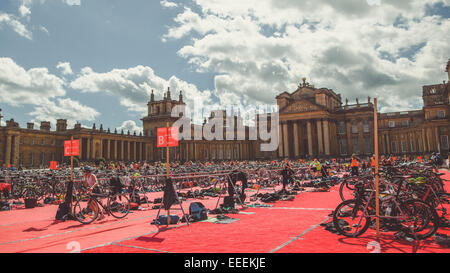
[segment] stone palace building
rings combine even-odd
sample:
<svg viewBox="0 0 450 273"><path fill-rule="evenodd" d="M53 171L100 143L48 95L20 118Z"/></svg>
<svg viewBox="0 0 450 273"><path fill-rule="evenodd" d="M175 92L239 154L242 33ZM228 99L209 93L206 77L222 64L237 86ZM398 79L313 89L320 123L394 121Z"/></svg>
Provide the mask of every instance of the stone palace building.
<svg viewBox="0 0 450 273"><path fill-rule="evenodd" d="M370 97L352 104L342 101L341 95L327 88L316 88L304 80L293 93L284 92L276 97L279 113L278 150L271 152L260 152L260 140L249 140L249 133L252 128L244 126L245 140L181 140L178 147L170 149L170 159L185 161L192 160L243 160L288 158L341 157L353 154L362 155L373 155L374 132L373 105ZM181 91L177 100L172 99L169 89L162 100L155 101L153 90L148 105L148 115L142 119L143 125L143 134L105 130L102 125L97 129L94 123L93 128L82 128L79 123L72 128L67 128L67 120L57 119L56 130L52 132L50 122L42 121L39 128L35 128L35 123L28 123L26 128L22 128L12 118L6 121L6 126L0 126L0 164L29 167L49 166L49 161L67 162L63 155L64 141L72 138L80 140L80 161L92 161L103 158L107 161L156 161L165 160L165 148L156 148L156 129L174 123L177 118L171 117L172 108L177 105L184 105ZM378 114L379 137L378 141L380 154L411 155L428 155L439 150L444 156L448 156L450 127L450 84L445 83L423 86L423 108L419 110ZM206 124L206 120L202 125L191 124L192 133L198 127L202 128ZM236 124L241 120L241 116L232 116ZM446 69L450 81L450 59ZM255 125L259 126L258 118Z"/></svg>

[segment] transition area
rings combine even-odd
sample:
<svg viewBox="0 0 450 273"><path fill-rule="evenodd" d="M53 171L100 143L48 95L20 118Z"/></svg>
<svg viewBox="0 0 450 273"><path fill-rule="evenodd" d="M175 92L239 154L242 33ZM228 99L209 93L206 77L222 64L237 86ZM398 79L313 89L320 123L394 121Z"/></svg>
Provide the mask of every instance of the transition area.
<svg viewBox="0 0 450 273"><path fill-rule="evenodd" d="M404 239L399 239L394 236L394 232L382 232L380 242L376 243L376 231L372 228L358 238L349 238L329 232L324 226L331 221L331 213L341 201L339 194L339 184L326 191L316 191L306 188L289 201L277 201L272 203L248 202L245 209L241 209L241 205L237 204L238 211L226 215L226 219L218 219L218 215L208 214L208 220L189 224L180 223L170 226L158 226L150 224L156 217L158 210L151 207L155 204L142 204L139 210L135 210L123 219L116 219L110 216L87 225L72 220L64 221L54 221L58 205L47 205L30 209L20 208L13 210L0 212L0 253L66 253L70 252L83 253L369 253L373 252L390 253L450 253L449 248L438 245L433 237L418 243ZM190 202L202 202L207 209L213 210L217 204L217 197L206 197L202 199L188 199L182 202L184 210L188 211ZM162 192L147 193L147 197L151 200L162 197ZM171 210L171 214L183 215L178 205L174 205ZM450 235L450 228L439 227L438 233ZM281 188L261 189L260 193L272 192ZM450 180L450 172L444 171L443 179ZM447 192L450 188L450 183L446 181L445 186ZM249 196L257 190L247 190Z"/></svg>

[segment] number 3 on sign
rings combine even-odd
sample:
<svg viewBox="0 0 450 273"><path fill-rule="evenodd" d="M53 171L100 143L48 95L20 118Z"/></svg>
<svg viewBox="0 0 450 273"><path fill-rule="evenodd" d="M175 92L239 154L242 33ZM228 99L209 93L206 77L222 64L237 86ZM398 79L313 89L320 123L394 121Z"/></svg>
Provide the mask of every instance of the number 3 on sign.
<svg viewBox="0 0 450 273"><path fill-rule="evenodd" d="M66 249L71 250L73 250L69 252L72 253L80 253L81 249L81 247L80 243L76 241L72 241L67 244Z"/></svg>

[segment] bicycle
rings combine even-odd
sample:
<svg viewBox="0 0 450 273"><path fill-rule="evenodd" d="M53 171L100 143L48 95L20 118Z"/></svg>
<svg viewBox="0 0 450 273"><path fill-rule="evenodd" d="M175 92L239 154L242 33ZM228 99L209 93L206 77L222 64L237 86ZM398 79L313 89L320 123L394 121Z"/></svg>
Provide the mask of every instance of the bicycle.
<svg viewBox="0 0 450 273"><path fill-rule="evenodd" d="M108 216L111 215L116 218L119 219L126 217L130 211L130 202L127 196L122 193L118 193L110 192L106 194L99 194L91 193L87 195L87 198L79 199L75 204L73 208L73 215L80 223L85 224L89 224L96 220L98 216L100 208L104 210ZM102 205L104 204L96 198L107 198L106 206Z"/></svg>
<svg viewBox="0 0 450 273"><path fill-rule="evenodd" d="M380 224L389 225L395 229L403 232L407 235L418 240L422 240L430 237L435 234L439 226L439 220L436 211L428 204L420 200L412 199L407 196L401 195L401 190L404 180L401 180L395 193L393 189L384 192L380 201ZM347 237L355 238L365 233L375 218L375 190L367 184L361 183L355 184L355 199L346 200L337 206L333 213L333 223L338 232Z"/></svg>

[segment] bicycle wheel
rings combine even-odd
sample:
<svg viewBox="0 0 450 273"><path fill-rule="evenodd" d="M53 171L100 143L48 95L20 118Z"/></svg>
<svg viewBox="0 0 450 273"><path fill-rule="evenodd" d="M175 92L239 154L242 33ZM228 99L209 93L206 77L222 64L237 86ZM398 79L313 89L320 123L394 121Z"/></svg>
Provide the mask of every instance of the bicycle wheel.
<svg viewBox="0 0 450 273"><path fill-rule="evenodd" d="M408 200L402 204L402 210L406 217L406 220L399 221L406 234L413 238L420 240L426 239L430 237L435 234L439 226L439 219L435 209L428 204L420 200Z"/></svg>
<svg viewBox="0 0 450 273"><path fill-rule="evenodd" d="M361 205L356 206L356 200L352 199L343 202L337 206L333 213L333 222L334 226L339 233L347 237L355 238L361 235L366 232L369 227L371 221L369 216L364 216L363 209Z"/></svg>
<svg viewBox="0 0 450 273"><path fill-rule="evenodd" d="M425 201L428 204L433 207L436 211L440 219L445 219L447 216L447 211L450 211L450 194L446 193L436 193L438 194L431 193L433 194L429 194ZM423 198L419 198L417 199L423 200Z"/></svg>
<svg viewBox="0 0 450 273"><path fill-rule="evenodd" d="M130 202L127 196L119 193L109 197L108 200L108 204L107 202L108 209L112 216L116 218L123 218L129 214L130 210Z"/></svg>
<svg viewBox="0 0 450 273"><path fill-rule="evenodd" d="M436 177L431 180L432 186L435 192L440 193L445 193L444 185L441 178L437 177Z"/></svg>
<svg viewBox="0 0 450 273"><path fill-rule="evenodd" d="M93 199L89 199L87 200L78 200L73 208L73 214L78 221L83 224L89 224L94 221L98 217L99 209L100 209L97 203Z"/></svg>

